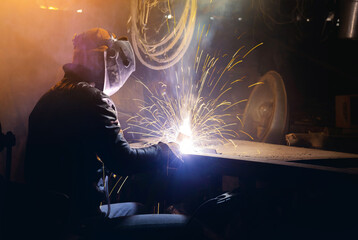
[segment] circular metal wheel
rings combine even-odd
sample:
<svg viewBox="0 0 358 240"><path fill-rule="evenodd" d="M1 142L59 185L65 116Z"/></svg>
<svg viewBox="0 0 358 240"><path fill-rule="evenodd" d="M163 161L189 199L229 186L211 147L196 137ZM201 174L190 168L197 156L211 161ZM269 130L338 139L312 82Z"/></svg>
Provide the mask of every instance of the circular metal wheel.
<svg viewBox="0 0 358 240"><path fill-rule="evenodd" d="M287 106L287 97L284 83L280 74L274 71L268 71L259 81L260 84L255 86L250 96L244 112L243 123L243 130L251 136L253 137L254 141L272 143L280 143L284 137L288 115Z"/></svg>

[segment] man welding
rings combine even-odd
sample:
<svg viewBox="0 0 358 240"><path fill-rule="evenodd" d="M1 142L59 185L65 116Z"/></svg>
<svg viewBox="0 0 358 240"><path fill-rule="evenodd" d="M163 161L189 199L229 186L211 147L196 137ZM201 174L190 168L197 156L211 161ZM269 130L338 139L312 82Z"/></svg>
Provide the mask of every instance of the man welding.
<svg viewBox="0 0 358 240"><path fill-rule="evenodd" d="M145 171L154 171L166 167L168 162L182 162L179 156L172 151L176 144L159 143L145 148L132 148L125 139L117 118L117 113L115 105L109 97L120 89L135 69L135 57L130 42L125 38L116 38L114 34L100 28L95 28L74 36L73 41L74 47L73 62L63 66L65 74L63 79L42 96L30 115L25 170L26 179L31 184L45 190L59 192L68 196L70 204L70 218L72 223L81 224L89 219L123 219L120 217L138 214L138 205L134 203L119 203L99 206L103 198L101 186L97 184L103 164L111 171L123 176ZM149 223L172 226L184 224L185 218L179 215L141 215L134 222L144 225Z"/></svg>

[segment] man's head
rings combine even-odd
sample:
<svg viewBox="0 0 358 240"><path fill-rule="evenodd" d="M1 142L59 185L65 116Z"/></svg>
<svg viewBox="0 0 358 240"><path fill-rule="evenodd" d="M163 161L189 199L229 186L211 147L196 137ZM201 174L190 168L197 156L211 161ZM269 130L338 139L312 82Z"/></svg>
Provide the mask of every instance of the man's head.
<svg viewBox="0 0 358 240"><path fill-rule="evenodd" d="M112 95L120 89L135 69L135 58L133 50L129 41L125 38L121 38L117 39L115 35L101 28L94 28L80 34L76 34L73 39L74 48L73 63L81 65L88 69L93 77L90 81L94 82L96 87L108 95Z"/></svg>

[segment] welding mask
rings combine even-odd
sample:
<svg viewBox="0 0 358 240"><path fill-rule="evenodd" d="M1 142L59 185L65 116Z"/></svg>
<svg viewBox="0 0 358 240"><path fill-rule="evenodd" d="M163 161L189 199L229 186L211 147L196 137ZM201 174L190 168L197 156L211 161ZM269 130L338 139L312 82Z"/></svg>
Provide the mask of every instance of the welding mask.
<svg viewBox="0 0 358 240"><path fill-rule="evenodd" d="M131 73L135 71L135 59L134 52L130 43L128 40L118 40L113 38L111 43L109 47L104 53L104 81L103 92L108 95L112 95L118 91L122 87L129 77Z"/></svg>
<svg viewBox="0 0 358 240"><path fill-rule="evenodd" d="M82 65L89 71L92 78L86 80L95 83L97 88L101 90L106 94L110 96L117 92L124 84L135 69L135 57L134 52L130 43L126 38L117 39L115 35L101 28L96 28L75 36L73 40L74 48L73 63Z"/></svg>

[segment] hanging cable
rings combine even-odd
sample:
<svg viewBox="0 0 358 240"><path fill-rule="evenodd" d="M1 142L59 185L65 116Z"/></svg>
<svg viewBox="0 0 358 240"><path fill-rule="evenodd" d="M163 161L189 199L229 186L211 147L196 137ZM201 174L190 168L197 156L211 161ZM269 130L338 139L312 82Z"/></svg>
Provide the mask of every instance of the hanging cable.
<svg viewBox="0 0 358 240"><path fill-rule="evenodd" d="M162 7L163 14L166 14L166 24L169 32L158 41L150 41L152 36L148 36L149 30L153 30L148 27L149 23L148 22L149 16L155 7L159 8L159 4L161 7L164 3L163 1L153 0L139 0L137 1L131 1L131 34L133 46L136 55L142 64L149 68L156 70L162 70L174 65L182 58L189 46L192 38L195 27L197 4L197 0L186 0L184 8L178 23L175 18L175 15L171 9L169 0L166 3L166 7ZM170 32L169 19L173 19L173 28ZM159 32L161 27L165 24L159 24L159 28L154 31Z"/></svg>

